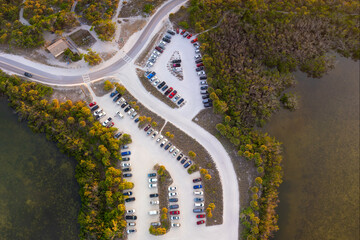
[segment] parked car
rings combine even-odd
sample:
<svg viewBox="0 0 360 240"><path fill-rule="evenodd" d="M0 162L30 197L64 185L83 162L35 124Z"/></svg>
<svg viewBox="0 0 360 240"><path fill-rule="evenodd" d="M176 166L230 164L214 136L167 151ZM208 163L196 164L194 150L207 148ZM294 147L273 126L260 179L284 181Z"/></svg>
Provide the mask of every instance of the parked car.
<svg viewBox="0 0 360 240"><path fill-rule="evenodd" d="M155 141L157 142L161 141L164 137L165 136L160 135L160 137Z"/></svg>
<svg viewBox="0 0 360 240"><path fill-rule="evenodd" d="M201 71L197 72L198 76L205 75L206 74L205 71Z"/></svg>
<svg viewBox="0 0 360 240"><path fill-rule="evenodd" d="M157 188L157 184L149 184L149 188Z"/></svg>
<svg viewBox="0 0 360 240"><path fill-rule="evenodd" d="M137 216L135 215L126 215L125 218L127 220L137 220Z"/></svg>
<svg viewBox="0 0 360 240"><path fill-rule="evenodd" d="M129 151L125 151L127 152L123 152L122 151L121 156L126 156L131 155L131 152Z"/></svg>
<svg viewBox="0 0 360 240"><path fill-rule="evenodd" d="M180 34L182 35L186 32L185 28L184 30L182 30Z"/></svg>
<svg viewBox="0 0 360 240"><path fill-rule="evenodd" d="M144 131L147 131L151 126L152 125L147 125L144 129Z"/></svg>
<svg viewBox="0 0 360 240"><path fill-rule="evenodd" d="M193 178L193 183L196 183L202 181L202 178L195 178L194 180Z"/></svg>
<svg viewBox="0 0 360 240"><path fill-rule="evenodd" d="M123 174L124 179L125 178L130 177L132 177L132 174L130 173L127 173Z"/></svg>
<svg viewBox="0 0 360 240"><path fill-rule="evenodd" d="M159 201L157 200L151 200L150 203L152 205L159 205Z"/></svg>
<svg viewBox="0 0 360 240"><path fill-rule="evenodd" d="M169 198L169 202L178 202L178 198Z"/></svg>
<svg viewBox="0 0 360 240"><path fill-rule="evenodd" d="M121 108L125 108L128 104L126 101L121 105Z"/></svg>
<svg viewBox="0 0 360 240"><path fill-rule="evenodd" d="M160 196L156 193L151 194L150 195L149 194L150 198L154 198Z"/></svg>
<svg viewBox="0 0 360 240"><path fill-rule="evenodd" d="M204 67L202 65L201 67L197 67L196 70L198 72L202 71L203 69L204 71Z"/></svg>
<svg viewBox="0 0 360 240"><path fill-rule="evenodd" d="M171 41L171 40L165 37L163 38L162 39L162 40L168 43L172 42Z"/></svg>
<svg viewBox="0 0 360 240"><path fill-rule="evenodd" d="M168 39L171 39L171 37L172 36L168 35L163 36Z"/></svg>
<svg viewBox="0 0 360 240"><path fill-rule="evenodd" d="M205 75L201 76L200 75L200 80L206 80L207 78L207 76Z"/></svg>
<svg viewBox="0 0 360 240"><path fill-rule="evenodd" d="M203 94L202 99L207 99L211 96L209 95L204 95Z"/></svg>
<svg viewBox="0 0 360 240"><path fill-rule="evenodd" d="M131 172L131 168L129 167L128 168L124 168L123 167L122 172Z"/></svg>
<svg viewBox="0 0 360 240"><path fill-rule="evenodd" d="M135 201L135 197L130 197L132 198L127 198L126 197L125 202L131 202Z"/></svg>
<svg viewBox="0 0 360 240"><path fill-rule="evenodd" d="M27 72L24 72L24 75L29 78L32 78L33 75Z"/></svg>
<svg viewBox="0 0 360 240"><path fill-rule="evenodd" d="M158 215L159 213L159 211L157 210L152 210L148 212L150 216L151 215Z"/></svg>
<svg viewBox="0 0 360 240"><path fill-rule="evenodd" d="M184 39L185 38L190 34L187 32L183 34Z"/></svg>
<svg viewBox="0 0 360 240"><path fill-rule="evenodd" d="M171 227L180 227L182 225L179 223L171 223Z"/></svg>
<svg viewBox="0 0 360 240"><path fill-rule="evenodd" d="M195 213L200 213L204 212L204 209L202 208L194 208L193 211Z"/></svg>
<svg viewBox="0 0 360 240"><path fill-rule="evenodd" d="M157 174L155 173L150 173L149 172L148 177L156 177Z"/></svg>
<svg viewBox="0 0 360 240"><path fill-rule="evenodd" d="M119 93L113 100L113 102L117 102L120 98L122 95Z"/></svg>
<svg viewBox="0 0 360 240"><path fill-rule="evenodd" d="M212 107L213 106L212 102L208 102L210 103L206 103L205 102L204 107L209 108L207 107Z"/></svg>
<svg viewBox="0 0 360 240"><path fill-rule="evenodd" d="M181 59L174 59L176 60L172 60L172 63L181 63Z"/></svg>
<svg viewBox="0 0 360 240"><path fill-rule="evenodd" d="M136 123L139 122L139 118L137 118L133 121Z"/></svg>
<svg viewBox="0 0 360 240"><path fill-rule="evenodd" d="M153 139L158 133L158 131L157 131L153 132L151 139L152 138Z"/></svg>
<svg viewBox="0 0 360 240"><path fill-rule="evenodd" d="M167 195L169 195L169 197L176 196L178 195L177 192L171 192Z"/></svg>
<svg viewBox="0 0 360 240"><path fill-rule="evenodd" d="M161 222L151 222L151 226L161 226Z"/></svg>
<svg viewBox="0 0 360 240"><path fill-rule="evenodd" d="M135 213L135 209L130 209L125 212L128 214L130 214Z"/></svg>
<svg viewBox="0 0 360 240"><path fill-rule="evenodd" d="M197 221L197 225L200 225L205 223L205 221L203 220L199 220L201 221Z"/></svg>
<svg viewBox="0 0 360 240"><path fill-rule="evenodd" d="M200 90L200 94L205 95L209 94L207 90Z"/></svg>
<svg viewBox="0 0 360 240"><path fill-rule="evenodd" d="M177 153L178 155L179 149L175 149L172 155L174 157L176 157Z"/></svg>
<svg viewBox="0 0 360 240"><path fill-rule="evenodd" d="M204 207L204 203L199 203L197 202L193 204L195 205L193 206L198 207Z"/></svg>
<svg viewBox="0 0 360 240"><path fill-rule="evenodd" d="M113 119L110 117L102 123L103 126L107 126L107 124Z"/></svg>
<svg viewBox="0 0 360 240"><path fill-rule="evenodd" d="M131 196L132 195L132 191L127 191L129 192L124 192L123 195L126 196Z"/></svg>
<svg viewBox="0 0 360 240"><path fill-rule="evenodd" d="M207 85L207 81L200 81L200 85Z"/></svg>
<svg viewBox="0 0 360 240"><path fill-rule="evenodd" d="M163 147L166 143L166 142L169 140L165 139L160 143L160 147Z"/></svg>
<svg viewBox="0 0 360 240"><path fill-rule="evenodd" d="M183 153L180 153L176 159L179 161L183 156Z"/></svg>
<svg viewBox="0 0 360 240"><path fill-rule="evenodd" d="M175 63L177 64L173 64L172 67L180 67L182 65L179 63Z"/></svg>
<svg viewBox="0 0 360 240"><path fill-rule="evenodd" d="M117 115L121 118L123 118L124 117L122 113L119 111L117 111L116 114Z"/></svg>
<svg viewBox="0 0 360 240"><path fill-rule="evenodd" d="M179 205L177 204L173 204L175 205L169 205L169 209L178 209L179 207Z"/></svg>
<svg viewBox="0 0 360 240"><path fill-rule="evenodd" d="M176 31L177 34L179 34L179 28L177 28Z"/></svg>
<svg viewBox="0 0 360 240"><path fill-rule="evenodd" d="M169 95L169 94L173 89L171 86L164 94L165 96Z"/></svg>
<svg viewBox="0 0 360 240"><path fill-rule="evenodd" d="M134 222L130 222L129 221L128 226L136 226L136 223Z"/></svg>
<svg viewBox="0 0 360 240"><path fill-rule="evenodd" d="M167 34L168 33L172 35L175 35L175 32L171 30L167 30Z"/></svg>
<svg viewBox="0 0 360 240"><path fill-rule="evenodd" d="M191 42L192 43L194 43L198 41L198 38L194 38Z"/></svg>
<svg viewBox="0 0 360 240"><path fill-rule="evenodd" d="M117 139L123 134L120 132L119 132L115 134L114 138Z"/></svg>
<svg viewBox="0 0 360 240"><path fill-rule="evenodd" d="M175 102L179 101L178 100L181 96L180 95L176 95L173 99L172 101Z"/></svg>
<svg viewBox="0 0 360 240"><path fill-rule="evenodd" d="M131 108L131 106L129 106L125 108L124 112L128 112Z"/></svg>
<svg viewBox="0 0 360 240"><path fill-rule="evenodd" d="M160 81L161 80L158 80L154 81L153 85L156 86Z"/></svg>
<svg viewBox="0 0 360 240"><path fill-rule="evenodd" d="M100 114L103 110L101 109L94 111L93 115L95 116Z"/></svg>
<svg viewBox="0 0 360 240"><path fill-rule="evenodd" d="M160 90L165 91L168 87L168 85L166 85Z"/></svg>
<svg viewBox="0 0 360 240"><path fill-rule="evenodd" d="M197 202L203 202L205 200L202 198L194 198L194 201Z"/></svg>
<svg viewBox="0 0 360 240"><path fill-rule="evenodd" d="M110 124L105 127L109 128L114 126L114 122L111 122Z"/></svg>
<svg viewBox="0 0 360 240"><path fill-rule="evenodd" d="M202 187L202 185L200 184L199 185L195 185L194 184L193 189L201 189Z"/></svg>
<svg viewBox="0 0 360 240"><path fill-rule="evenodd" d="M131 118L132 119L136 117L138 113L136 111L132 113Z"/></svg>
<svg viewBox="0 0 360 240"><path fill-rule="evenodd" d="M208 86L201 86L200 89L203 90L207 90L208 88Z"/></svg>
<svg viewBox="0 0 360 240"><path fill-rule="evenodd" d="M91 110L92 112L98 109L100 107L97 105L91 108Z"/></svg>
<svg viewBox="0 0 360 240"><path fill-rule="evenodd" d="M170 148L169 153L171 153L177 148L174 146Z"/></svg>
<svg viewBox="0 0 360 240"><path fill-rule="evenodd" d="M151 178L148 180L150 184L151 183L157 182L157 178Z"/></svg>
<svg viewBox="0 0 360 240"><path fill-rule="evenodd" d="M184 98L181 98L178 102L177 104L179 105L184 102Z"/></svg>
<svg viewBox="0 0 360 240"><path fill-rule="evenodd" d="M153 129L149 129L147 133L146 132L147 136L151 134L153 131Z"/></svg>
<svg viewBox="0 0 360 240"><path fill-rule="evenodd" d="M171 220L180 220L180 216L171 216L171 218L170 216Z"/></svg>
<svg viewBox="0 0 360 240"><path fill-rule="evenodd" d="M192 163L192 161L188 161L184 166L184 168L188 168Z"/></svg>
<svg viewBox="0 0 360 240"><path fill-rule="evenodd" d="M161 82L157 87L159 89L163 87L166 83L165 81Z"/></svg>
<svg viewBox="0 0 360 240"><path fill-rule="evenodd" d="M175 95L176 93L177 95L177 91L175 89L169 96L170 99L174 97Z"/></svg>
<svg viewBox="0 0 360 240"><path fill-rule="evenodd" d="M207 216L204 214L200 214L196 215L196 218L205 218Z"/></svg>
<svg viewBox="0 0 360 240"><path fill-rule="evenodd" d="M137 230L135 229L128 229L127 232L128 234L137 232Z"/></svg>
<svg viewBox="0 0 360 240"><path fill-rule="evenodd" d="M187 39L190 39L192 36L192 34L189 34L187 37Z"/></svg>
<svg viewBox="0 0 360 240"><path fill-rule="evenodd" d="M130 161L130 158L128 157L122 157L121 159L124 161Z"/></svg>
<svg viewBox="0 0 360 240"><path fill-rule="evenodd" d="M203 195L203 191L194 191L194 195Z"/></svg>
<svg viewBox="0 0 360 240"><path fill-rule="evenodd" d="M96 102L91 102L93 103L89 103L89 107L92 107L96 105Z"/></svg>
<svg viewBox="0 0 360 240"><path fill-rule="evenodd" d="M195 63L198 64L203 62L202 59L199 59L195 60Z"/></svg>
<svg viewBox="0 0 360 240"><path fill-rule="evenodd" d="M177 188L174 186L170 186L169 188L168 186L168 191L175 191Z"/></svg>
<svg viewBox="0 0 360 240"><path fill-rule="evenodd" d="M121 163L121 167L130 167L131 165L131 163L127 163L123 162Z"/></svg>
<svg viewBox="0 0 360 240"><path fill-rule="evenodd" d="M195 65L197 66L195 67L200 67L205 65L203 63L199 63Z"/></svg>
<svg viewBox="0 0 360 240"><path fill-rule="evenodd" d="M188 159L188 157L184 157L180 162L182 164L184 164Z"/></svg>
<svg viewBox="0 0 360 240"><path fill-rule="evenodd" d="M180 213L180 211L169 211L169 214L172 215L179 215Z"/></svg>
<svg viewBox="0 0 360 240"><path fill-rule="evenodd" d="M172 146L172 145L173 144L169 142L165 147L164 150L170 149L168 148Z"/></svg>
<svg viewBox="0 0 360 240"><path fill-rule="evenodd" d="M157 46L157 47L154 48L161 53L163 53L163 49L161 49L161 48Z"/></svg>
<svg viewBox="0 0 360 240"><path fill-rule="evenodd" d="M116 92L112 92L110 95L110 97L114 97L117 93L118 95L118 91L114 91Z"/></svg>
<svg viewBox="0 0 360 240"><path fill-rule="evenodd" d="M200 59L202 57L201 54L197 54L196 56L195 54L195 59Z"/></svg>

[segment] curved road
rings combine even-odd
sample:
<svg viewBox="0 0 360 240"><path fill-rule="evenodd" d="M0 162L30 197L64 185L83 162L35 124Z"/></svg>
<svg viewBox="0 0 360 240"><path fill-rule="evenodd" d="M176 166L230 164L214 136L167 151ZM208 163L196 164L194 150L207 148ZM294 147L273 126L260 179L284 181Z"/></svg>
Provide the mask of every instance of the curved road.
<svg viewBox="0 0 360 240"><path fill-rule="evenodd" d="M196 114L188 103L184 107L175 110L170 108L145 90L139 81L134 81L137 77L134 69L128 70L120 69L128 63L122 59L120 59L112 64L96 71L88 73L89 77L93 81L97 79L112 75L119 76L128 90L148 108L174 124L176 126L194 138L209 151L215 162L219 172L223 187L224 214L223 217L224 221L222 225L207 228L207 235L202 237L207 238L209 234L217 239L227 239L232 240L238 239L239 209L239 195L237 179L231 160L225 149L215 137L192 121L193 116ZM81 75L77 75L59 76L49 72L34 68L7 58L0 56L0 67L6 70L17 73L22 76L25 71L33 73L33 79L46 84L65 85L79 85L84 83ZM172 0L164 5L152 18L145 28L136 42L127 54L130 58L135 58L139 52L143 49L150 36L155 28L159 23L172 9L187 1L185 0Z"/></svg>

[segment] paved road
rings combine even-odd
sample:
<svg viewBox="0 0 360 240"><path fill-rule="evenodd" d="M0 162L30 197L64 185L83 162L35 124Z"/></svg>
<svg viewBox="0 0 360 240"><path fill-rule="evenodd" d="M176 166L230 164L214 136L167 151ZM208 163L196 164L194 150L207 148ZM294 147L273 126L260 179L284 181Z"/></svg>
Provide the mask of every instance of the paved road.
<svg viewBox="0 0 360 240"><path fill-rule="evenodd" d="M82 75L67 75L59 76L47 71L40 70L15 61L2 56L0 56L0 67L6 70L8 70L22 75L25 71L33 73L33 79L43 83L61 85L68 85L81 84L83 83L83 79ZM134 58L144 47L146 42L159 22L173 9L177 6L186 2L188 0L172 0L167 3L160 9L156 13L151 19L134 45L127 54L130 58ZM124 60L119 58L119 60L108 66L88 74L91 80L95 80L111 74L118 70L122 67L128 63Z"/></svg>

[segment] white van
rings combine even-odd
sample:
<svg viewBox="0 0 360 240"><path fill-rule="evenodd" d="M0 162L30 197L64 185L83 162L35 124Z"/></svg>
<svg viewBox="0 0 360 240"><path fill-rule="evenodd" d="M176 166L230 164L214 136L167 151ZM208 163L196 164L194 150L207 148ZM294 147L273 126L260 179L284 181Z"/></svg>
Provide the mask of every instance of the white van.
<svg viewBox="0 0 360 240"><path fill-rule="evenodd" d="M149 215L158 215L159 213L159 211L157 210L151 210L150 212L149 210Z"/></svg>
<svg viewBox="0 0 360 240"><path fill-rule="evenodd" d="M157 182L157 178L150 178L149 181L149 183L156 182Z"/></svg>

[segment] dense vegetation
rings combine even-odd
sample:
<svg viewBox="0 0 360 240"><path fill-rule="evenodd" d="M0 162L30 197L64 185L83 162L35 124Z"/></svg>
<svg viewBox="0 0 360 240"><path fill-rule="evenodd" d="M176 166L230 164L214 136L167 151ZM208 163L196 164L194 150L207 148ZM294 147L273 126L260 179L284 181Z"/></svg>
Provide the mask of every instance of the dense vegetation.
<svg viewBox="0 0 360 240"><path fill-rule="evenodd" d="M81 101L73 103L69 100L62 103L55 99L49 103L47 99L52 93L52 88L31 82L25 82L14 76L9 76L0 71L0 93L8 97L10 104L17 112L21 120L28 120L29 127L36 132L44 133L48 140L54 141L62 151L77 160L76 177L80 187L80 193L82 204L78 219L81 227L80 232L80 239L112 239L122 237L126 226L124 218L125 208L122 190L133 188L133 184L121 178L121 171L115 168L121 158L119 151L119 146L131 142L130 136L126 134L119 140L114 139L113 135L117 128L105 128L99 122L95 121L88 107Z"/></svg>
<svg viewBox="0 0 360 240"><path fill-rule="evenodd" d="M88 21L92 23L93 22L103 20L110 20L112 17L116 12L119 2L119 0L82 0L77 3L76 8L76 12L81 14Z"/></svg>
<svg viewBox="0 0 360 240"><path fill-rule="evenodd" d="M258 126L262 126L279 107L281 102L288 108L296 108L295 96L291 94L284 95L283 91L294 84L293 71L299 69L314 77L319 77L332 67L332 58L328 52L335 51L345 56L357 59L360 57L359 40L359 2L339 0L331 1L298 1L294 0L282 1L258 0L247 1L231 0L191 0L188 9L188 19L178 19L182 25L188 24L199 33L218 24L219 26L199 35L204 63L207 70L210 95L214 102L214 112L224 114L224 121L216 126L220 134L228 138L236 147L239 155L249 160L254 161L258 174L254 180L255 186L251 188L252 198L249 208L243 209L241 217L245 230L242 235L246 239L268 239L274 231L278 231L276 208L278 201L278 188L282 181L281 154L280 142L254 128Z"/></svg>

